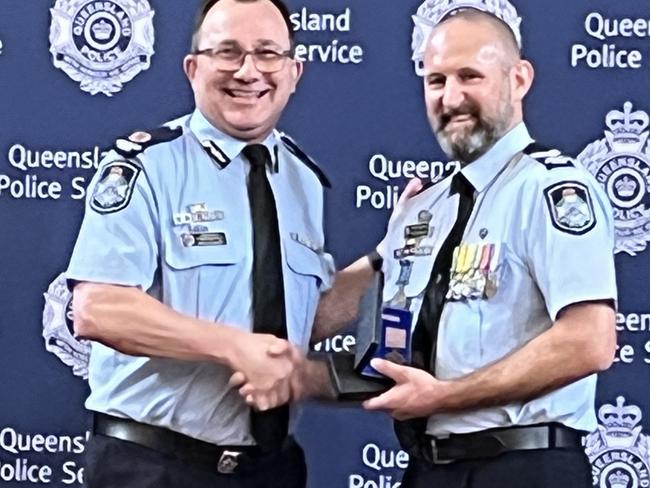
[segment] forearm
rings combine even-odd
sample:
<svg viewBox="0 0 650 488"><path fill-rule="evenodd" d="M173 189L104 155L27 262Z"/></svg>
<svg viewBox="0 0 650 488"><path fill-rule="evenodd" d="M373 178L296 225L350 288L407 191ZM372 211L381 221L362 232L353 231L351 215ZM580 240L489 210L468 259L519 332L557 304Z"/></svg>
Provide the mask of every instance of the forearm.
<svg viewBox="0 0 650 488"><path fill-rule="evenodd" d="M136 288L88 283L81 283L74 288L74 299L75 331L78 337L100 342L128 355L163 357L183 360L210 361L229 364L236 352L239 336L245 333L233 328L214 324L181 314Z"/></svg>
<svg viewBox="0 0 650 488"><path fill-rule="evenodd" d="M312 335L312 341L317 342L335 334L356 319L359 313L359 305L362 297L367 288L374 273L367 256L364 256L336 274L334 284L331 290L322 295L318 307Z"/></svg>
<svg viewBox="0 0 650 488"><path fill-rule="evenodd" d="M327 363L318 359L308 359L304 364L301 381L303 386L302 393L302 397L306 399L313 398L323 400L336 400L337 396L333 386Z"/></svg>
<svg viewBox="0 0 650 488"><path fill-rule="evenodd" d="M601 309L602 313L609 316L606 320L590 319L589 314L576 319L575 315L569 313L557 321L553 327L507 357L458 380L443 382L445 392L440 410L453 411L496 406L516 402L526 402L571 383L593 373L606 369L612 362L616 342L614 324L614 311ZM605 304L592 306L607 307Z"/></svg>
<svg viewBox="0 0 650 488"><path fill-rule="evenodd" d="M570 383L592 372L584 370L578 359L580 352L579 348L566 344L559 344L548 336L540 336L520 350L490 366L481 369L461 379L447 383L447 395L442 410L454 411L477 408L486 408L516 402L525 402Z"/></svg>

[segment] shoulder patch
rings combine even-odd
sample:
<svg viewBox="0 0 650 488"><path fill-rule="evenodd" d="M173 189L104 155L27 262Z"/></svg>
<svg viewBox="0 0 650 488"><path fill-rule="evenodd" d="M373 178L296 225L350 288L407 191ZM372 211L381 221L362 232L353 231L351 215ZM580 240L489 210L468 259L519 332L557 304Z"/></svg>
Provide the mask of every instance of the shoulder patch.
<svg viewBox="0 0 650 488"><path fill-rule="evenodd" d="M117 153L127 159L132 158L143 152L147 148L157 144L174 140L182 135L183 129L179 127L175 128L171 128L166 126L164 126L148 131L137 131L125 137L119 138L115 141L113 148Z"/></svg>
<svg viewBox="0 0 650 488"><path fill-rule="evenodd" d="M544 165L549 170L565 167L575 167L573 158L564 155L558 150L545 148L535 143L531 143L524 151L524 153Z"/></svg>
<svg viewBox="0 0 650 488"><path fill-rule="evenodd" d="M316 175L324 187L331 188L331 183L323 171L303 150L286 134L282 133L280 138L289 151L293 154L311 169Z"/></svg>
<svg viewBox="0 0 650 488"><path fill-rule="evenodd" d="M557 229L563 232L576 235L583 235L590 231L596 225L596 218L593 207L592 199L588 187L583 183L576 181L562 181L545 188L544 193L552 224Z"/></svg>
<svg viewBox="0 0 650 488"><path fill-rule="evenodd" d="M127 207L130 201L137 178L141 171L141 167L134 162L123 160L117 160L104 166L98 181L94 188L92 196L90 200L90 207L98 213L105 214L117 212Z"/></svg>

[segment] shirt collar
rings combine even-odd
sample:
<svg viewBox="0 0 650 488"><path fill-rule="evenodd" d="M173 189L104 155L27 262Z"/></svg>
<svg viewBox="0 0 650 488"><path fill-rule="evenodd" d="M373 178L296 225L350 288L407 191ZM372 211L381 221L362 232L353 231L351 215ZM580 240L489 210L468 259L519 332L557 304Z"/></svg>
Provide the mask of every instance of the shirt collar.
<svg viewBox="0 0 650 488"><path fill-rule="evenodd" d="M500 171L516 154L524 150L533 140L530 136L524 123L520 122L500 139L484 154L476 160L464 167L461 171L477 192L481 193L497 175Z"/></svg>
<svg viewBox="0 0 650 488"><path fill-rule="evenodd" d="M202 145L207 141L211 142L213 146L216 146L220 152L227 159L224 161L219 161L219 167L224 168L233 160L239 157L245 146L250 143L237 139L221 131L211 124L197 107L190 118L189 127ZM275 130L261 142L270 152L274 170L277 171L278 163L278 144L279 136Z"/></svg>

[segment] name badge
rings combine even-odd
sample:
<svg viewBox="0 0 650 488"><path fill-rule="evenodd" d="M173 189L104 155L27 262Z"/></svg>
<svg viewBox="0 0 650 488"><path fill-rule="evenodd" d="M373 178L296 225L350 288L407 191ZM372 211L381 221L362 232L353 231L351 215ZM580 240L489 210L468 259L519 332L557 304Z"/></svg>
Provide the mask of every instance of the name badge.
<svg viewBox="0 0 650 488"><path fill-rule="evenodd" d="M226 245L227 241L225 233L219 232L214 232L210 233L185 233L180 236L184 247L220 246Z"/></svg>

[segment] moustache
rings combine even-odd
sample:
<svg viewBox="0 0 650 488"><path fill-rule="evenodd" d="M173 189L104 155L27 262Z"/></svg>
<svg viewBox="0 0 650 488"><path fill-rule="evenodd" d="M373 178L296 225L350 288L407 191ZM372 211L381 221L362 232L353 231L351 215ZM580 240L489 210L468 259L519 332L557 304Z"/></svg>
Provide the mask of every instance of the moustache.
<svg viewBox="0 0 650 488"><path fill-rule="evenodd" d="M474 117L475 119L480 120L480 112L479 107L472 103L464 103L464 104L456 108L447 111L441 114L439 119L440 123L440 130L444 130L449 123L453 117L465 115L469 115Z"/></svg>

